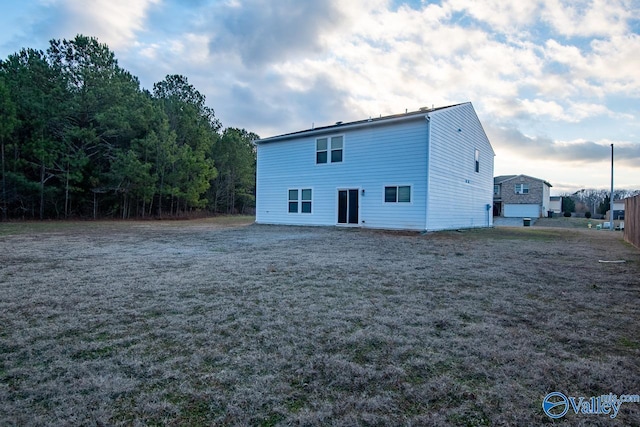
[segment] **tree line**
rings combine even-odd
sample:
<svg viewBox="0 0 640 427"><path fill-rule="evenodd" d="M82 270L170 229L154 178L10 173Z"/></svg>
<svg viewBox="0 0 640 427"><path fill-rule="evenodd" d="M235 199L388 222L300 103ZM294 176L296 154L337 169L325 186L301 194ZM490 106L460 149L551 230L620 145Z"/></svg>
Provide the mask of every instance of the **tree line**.
<svg viewBox="0 0 640 427"><path fill-rule="evenodd" d="M72 40L52 40L46 52L27 48L0 61L0 209L2 218L132 218L182 216L204 211L214 213L250 213L255 205L255 151L253 142L259 136L243 129L224 128L211 109L206 105L204 96L181 75L169 75L162 81L154 84L152 91L142 89L137 78L119 66L113 52L95 38L79 35Z"/></svg>
<svg viewBox="0 0 640 427"><path fill-rule="evenodd" d="M610 190L600 189L582 189L572 193L563 193L562 198L563 212L570 212L579 211L583 213L588 212L591 214L604 215L610 210ZM640 190L614 189L613 195L615 200L620 200L640 194Z"/></svg>

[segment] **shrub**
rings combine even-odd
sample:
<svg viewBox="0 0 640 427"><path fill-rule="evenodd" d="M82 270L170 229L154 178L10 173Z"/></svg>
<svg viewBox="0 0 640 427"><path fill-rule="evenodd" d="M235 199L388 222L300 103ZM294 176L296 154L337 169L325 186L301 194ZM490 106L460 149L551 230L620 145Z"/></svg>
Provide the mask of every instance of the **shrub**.
<svg viewBox="0 0 640 427"><path fill-rule="evenodd" d="M571 215L572 215L570 211L568 211L568 210L564 212L563 215L565 217L571 217Z"/></svg>
<svg viewBox="0 0 640 427"><path fill-rule="evenodd" d="M587 211L585 214L585 218L590 219L592 215L591 216L591 212Z"/></svg>

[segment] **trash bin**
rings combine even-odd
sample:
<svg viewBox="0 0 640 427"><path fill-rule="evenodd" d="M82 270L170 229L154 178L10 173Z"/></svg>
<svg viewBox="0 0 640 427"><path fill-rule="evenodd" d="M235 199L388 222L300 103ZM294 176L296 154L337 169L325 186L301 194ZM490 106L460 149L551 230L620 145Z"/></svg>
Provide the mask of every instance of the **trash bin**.
<svg viewBox="0 0 640 427"><path fill-rule="evenodd" d="M531 224L531 218L523 218L523 226L530 226Z"/></svg>
<svg viewBox="0 0 640 427"><path fill-rule="evenodd" d="M553 218L553 211L549 210L551 211L548 211L548 218Z"/></svg>

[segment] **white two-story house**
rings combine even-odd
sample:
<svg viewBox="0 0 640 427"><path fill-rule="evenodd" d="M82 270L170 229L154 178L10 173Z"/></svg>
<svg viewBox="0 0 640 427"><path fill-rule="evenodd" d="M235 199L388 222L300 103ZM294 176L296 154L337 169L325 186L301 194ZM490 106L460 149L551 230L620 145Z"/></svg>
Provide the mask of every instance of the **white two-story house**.
<svg viewBox="0 0 640 427"><path fill-rule="evenodd" d="M332 125L257 140L256 222L264 224L347 226L428 231L492 226L492 203L494 151L470 102L444 107Z"/></svg>

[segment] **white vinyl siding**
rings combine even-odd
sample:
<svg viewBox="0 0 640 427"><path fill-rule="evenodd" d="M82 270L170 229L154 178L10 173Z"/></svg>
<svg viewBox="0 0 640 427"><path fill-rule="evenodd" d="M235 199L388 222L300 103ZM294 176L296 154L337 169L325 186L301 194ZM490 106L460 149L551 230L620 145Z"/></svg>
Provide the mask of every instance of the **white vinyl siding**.
<svg viewBox="0 0 640 427"><path fill-rule="evenodd" d="M457 228L484 227L492 225L493 219L491 211L487 211L486 205L493 206L493 174L494 152L475 113L471 104L464 104L432 112L429 127L429 175L426 230L437 230ZM479 160L483 163L479 167L479 172L475 173L475 149L479 150Z"/></svg>
<svg viewBox="0 0 640 427"><path fill-rule="evenodd" d="M317 165L317 140L326 137L322 135L268 143L258 144L256 222L261 223L308 225L336 225L338 218L337 205L338 189L359 189L359 217L361 227L423 230L425 225L426 197L426 186L427 124L423 116L407 122L358 129L343 133L343 161L326 165ZM312 214L283 214L283 206L287 206L288 189L313 188ZM395 183L411 185L411 203L384 203L384 187ZM327 148L332 148L329 138ZM330 133L327 138L336 135ZM348 162L346 157L348 147Z"/></svg>

